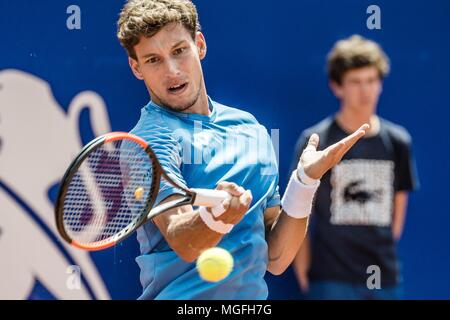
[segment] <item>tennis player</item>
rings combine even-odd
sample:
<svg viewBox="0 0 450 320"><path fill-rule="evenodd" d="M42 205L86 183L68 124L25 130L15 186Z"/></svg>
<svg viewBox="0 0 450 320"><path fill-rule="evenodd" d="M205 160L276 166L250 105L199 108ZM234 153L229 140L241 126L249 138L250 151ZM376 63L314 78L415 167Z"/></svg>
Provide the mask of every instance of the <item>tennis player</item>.
<svg viewBox="0 0 450 320"><path fill-rule="evenodd" d="M168 175L179 183L188 187L215 188L227 191L233 197L214 210L222 213L217 219L209 209L186 206L166 212L140 228L137 235L141 252L136 260L141 270L140 279L143 289L140 299L266 299L269 291L263 277L267 271L278 276L289 266L298 250L305 235L313 197L323 174L336 164L353 144L364 135L369 125L363 126L347 137L322 151L316 151L319 141L318 135L312 135L290 180L283 198L278 194L278 171L275 153L266 129L248 112L223 105L211 99L207 94L201 63L207 51L205 38L201 31L195 6L189 0L132 0L127 2L120 14L118 25L118 38L128 53L130 66L134 75L145 83L152 100L142 108L140 120L131 132L148 141ZM235 265L231 274L224 280L214 283L204 281L199 276L194 263L202 251L213 246L219 246L229 251L234 257ZM162 182L157 204L179 197L176 188Z"/></svg>

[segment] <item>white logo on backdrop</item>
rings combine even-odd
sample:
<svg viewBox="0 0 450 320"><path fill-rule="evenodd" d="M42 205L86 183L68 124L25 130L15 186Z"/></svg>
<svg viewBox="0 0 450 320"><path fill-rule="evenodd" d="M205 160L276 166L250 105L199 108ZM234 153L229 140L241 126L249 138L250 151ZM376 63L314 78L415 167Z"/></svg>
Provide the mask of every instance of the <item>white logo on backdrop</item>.
<svg viewBox="0 0 450 320"><path fill-rule="evenodd" d="M5 70L0 72L0 182L8 188L0 188L0 299L27 299L38 281L57 299L110 299L109 294L95 265L87 252L75 249L61 241L59 246L53 239L59 239L54 221L54 207L48 196L49 189L59 182L68 165L82 146L78 125L80 113L84 108L89 108L93 132L96 136L111 131L107 111L103 100L98 94L89 91L81 92L73 98L66 113L56 101L47 82L33 75L17 70ZM85 279L76 290L67 285L67 268L75 263ZM37 223L11 193L30 208L37 217L41 224ZM89 292L89 288L95 296L93 298Z"/></svg>

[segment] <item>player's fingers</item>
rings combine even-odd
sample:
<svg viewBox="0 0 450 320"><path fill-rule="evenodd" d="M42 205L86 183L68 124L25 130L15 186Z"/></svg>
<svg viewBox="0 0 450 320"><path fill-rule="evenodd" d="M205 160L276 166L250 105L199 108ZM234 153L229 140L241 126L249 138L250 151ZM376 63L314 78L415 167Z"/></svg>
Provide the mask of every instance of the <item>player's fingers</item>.
<svg viewBox="0 0 450 320"><path fill-rule="evenodd" d="M347 152L358 140L364 136L369 126L365 123L363 126L347 137L336 143L327 148L325 151L334 158L339 160L339 159L343 157Z"/></svg>
<svg viewBox="0 0 450 320"><path fill-rule="evenodd" d="M211 210L215 217L217 217L219 216L226 211L227 211L231 204L231 199L233 198L228 198L224 200L221 205L217 206L218 207L211 208ZM223 211L221 212L219 214L219 211ZM221 209L219 208L222 207Z"/></svg>
<svg viewBox="0 0 450 320"><path fill-rule="evenodd" d="M239 201L242 206L248 207L253 199L252 195L251 190L247 190L240 196Z"/></svg>
<svg viewBox="0 0 450 320"><path fill-rule="evenodd" d="M328 147L325 151L327 154L333 156L333 157L339 154L345 147L345 143L341 141L341 142L336 143Z"/></svg>
<svg viewBox="0 0 450 320"><path fill-rule="evenodd" d="M365 131L359 131L354 133L352 139L344 143L344 146L339 150L337 154L337 158L341 159L353 146L355 143L365 135Z"/></svg>
<svg viewBox="0 0 450 320"><path fill-rule="evenodd" d="M362 125L359 129L360 130L362 130L366 132L370 129L370 125L366 123Z"/></svg>
<svg viewBox="0 0 450 320"><path fill-rule="evenodd" d="M369 126L368 124L365 124L360 127L360 128L350 135L342 140L341 141L345 143L345 152L351 148L357 141L365 135L367 130L368 130Z"/></svg>
<svg viewBox="0 0 450 320"><path fill-rule="evenodd" d="M304 151L309 151L311 150L316 151L318 147L319 143L319 136L315 133L313 134L312 134L308 141L308 143Z"/></svg>
<svg viewBox="0 0 450 320"><path fill-rule="evenodd" d="M209 208L209 210L213 215L214 217L218 217L222 215L229 208L231 201L231 199L232 197L225 199L223 202L213 207Z"/></svg>
<svg viewBox="0 0 450 320"><path fill-rule="evenodd" d="M216 189L219 190L223 190L228 192L232 195L237 197L241 196L244 192L245 191L242 187L237 185L236 183L224 181L222 181L218 183Z"/></svg>
<svg viewBox="0 0 450 320"><path fill-rule="evenodd" d="M238 198L232 196L226 199L220 204L210 208L207 208L208 211L213 214L214 217L217 218L219 217L229 209L231 205L231 202L233 198L237 199Z"/></svg>

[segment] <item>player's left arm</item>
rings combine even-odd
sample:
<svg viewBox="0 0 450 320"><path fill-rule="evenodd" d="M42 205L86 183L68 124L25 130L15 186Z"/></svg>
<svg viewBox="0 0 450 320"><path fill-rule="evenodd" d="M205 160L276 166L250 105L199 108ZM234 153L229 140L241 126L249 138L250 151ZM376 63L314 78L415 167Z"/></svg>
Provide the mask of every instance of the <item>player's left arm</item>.
<svg viewBox="0 0 450 320"><path fill-rule="evenodd" d="M278 275L282 274L292 261L300 247L306 234L308 222L308 217L299 219L293 218L288 215L282 210L280 206L276 206L266 209L264 215L266 230L266 237L268 244L268 265L267 270L274 275Z"/></svg>
<svg viewBox="0 0 450 320"><path fill-rule="evenodd" d="M283 273L293 260L298 251L307 232L308 219L312 206L312 196L317 187L311 186L289 188L289 184L282 201L284 209L277 206L266 209L265 213L266 239L268 243L268 271L275 275ZM338 142L321 151L317 150L319 142L319 137L316 133L310 137L309 141L300 158L296 172L297 177L292 176L290 183L294 186L300 184L297 182L293 183L292 179L300 178L297 173L302 169L308 178L317 181L331 168L339 162L345 154L360 138L364 136L369 126L365 124L352 134ZM305 195L304 199L297 198L297 195L301 197Z"/></svg>

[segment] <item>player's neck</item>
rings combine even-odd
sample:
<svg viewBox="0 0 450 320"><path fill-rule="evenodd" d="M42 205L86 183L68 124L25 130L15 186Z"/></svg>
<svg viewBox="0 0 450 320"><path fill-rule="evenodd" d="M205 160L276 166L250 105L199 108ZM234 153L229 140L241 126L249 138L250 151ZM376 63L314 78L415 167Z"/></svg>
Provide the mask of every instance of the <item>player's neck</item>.
<svg viewBox="0 0 450 320"><path fill-rule="evenodd" d="M208 116L210 115L209 103L208 98L206 92L206 90L202 90L196 103L194 104L189 112L192 113Z"/></svg>
<svg viewBox="0 0 450 320"><path fill-rule="evenodd" d="M202 115L208 116L210 115L209 102L208 97L206 91L205 84L204 81L200 90L199 96L196 102L195 103L187 112Z"/></svg>
<svg viewBox="0 0 450 320"><path fill-rule="evenodd" d="M380 124L378 116L374 113L356 113L351 110L347 108L341 108L335 117L338 124L344 131L348 133L352 133L361 127L364 123L368 123L370 126L370 128L366 135L367 136L371 136L376 135L379 131Z"/></svg>

